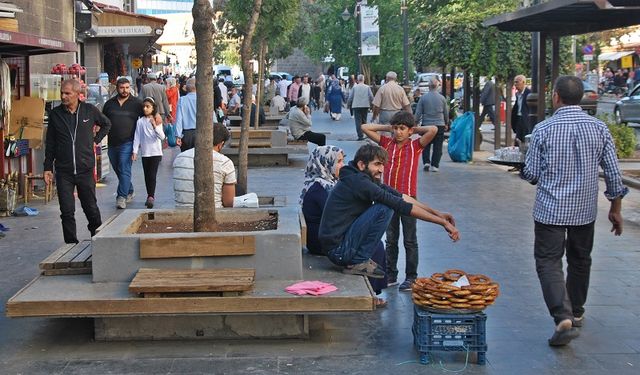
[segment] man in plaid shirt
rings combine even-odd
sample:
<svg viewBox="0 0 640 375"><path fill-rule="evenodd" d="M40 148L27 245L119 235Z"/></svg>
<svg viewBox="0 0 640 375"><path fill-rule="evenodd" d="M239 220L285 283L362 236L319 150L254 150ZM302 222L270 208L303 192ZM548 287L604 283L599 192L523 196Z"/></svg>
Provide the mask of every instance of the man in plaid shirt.
<svg viewBox="0 0 640 375"><path fill-rule="evenodd" d="M607 126L602 122L584 113L579 105L583 95L583 84L579 78L572 76L561 76L555 82L553 96L554 115L534 128L524 167L521 173L522 178L537 186L536 198L533 211L535 230L534 253L537 271L545 301L556 326L553 336L549 340L549 345L554 346L566 345L580 334L576 327L582 327L584 310L588 289L597 205L599 167L603 168L606 184L605 196L611 202L609 219L613 225L611 230L616 236L622 233L621 201L628 191L622 182L617 162L615 146ZM566 250L568 265L566 282L563 271L563 255Z"/></svg>

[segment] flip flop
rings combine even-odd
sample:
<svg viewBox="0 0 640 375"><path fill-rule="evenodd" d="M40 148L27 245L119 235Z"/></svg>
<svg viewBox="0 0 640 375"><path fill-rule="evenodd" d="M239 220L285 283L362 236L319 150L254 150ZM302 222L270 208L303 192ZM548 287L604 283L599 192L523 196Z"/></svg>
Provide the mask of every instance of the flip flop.
<svg viewBox="0 0 640 375"><path fill-rule="evenodd" d="M388 303L388 301L378 297L374 297L375 299L375 305L376 309L379 309L387 307Z"/></svg>
<svg viewBox="0 0 640 375"><path fill-rule="evenodd" d="M559 331L555 331L552 337L548 340L549 346L563 346L569 344L571 341L579 336L579 331L575 328L570 328L570 329Z"/></svg>

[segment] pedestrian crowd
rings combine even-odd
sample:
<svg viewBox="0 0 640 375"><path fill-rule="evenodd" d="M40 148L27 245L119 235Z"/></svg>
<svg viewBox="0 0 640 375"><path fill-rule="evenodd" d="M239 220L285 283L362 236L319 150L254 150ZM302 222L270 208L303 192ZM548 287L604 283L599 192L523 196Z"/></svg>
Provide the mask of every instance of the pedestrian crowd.
<svg viewBox="0 0 640 375"><path fill-rule="evenodd" d="M294 139L308 141L317 145L309 154L299 201L307 224L307 250L312 255L325 257L348 274L368 276L376 294L395 284L400 291L410 291L418 276L419 247L416 230L417 219L441 226L452 241L459 241L460 235L454 216L417 199L417 179L421 158L423 171L439 172L445 130L450 126L448 100L437 91L441 83L436 77L430 79L427 93L414 96L414 109L395 72L388 72L383 85L375 91L365 83L363 74L352 78L345 85L331 73L327 79L321 74L313 83L309 75L295 76L289 85L278 75L266 79L261 105L270 106L270 113L287 111L286 122ZM576 338L583 323L589 282L598 189L599 168L603 168L606 185L605 195L611 202L609 217L614 235L622 234L621 200L629 190L622 184L613 141L605 124L583 112L579 105L584 90L581 79L563 75L554 83L552 99L555 112L551 117L537 124L530 124L527 98L530 93L523 75L514 79L516 92L511 121L517 143L531 136L521 177L537 187L533 212L535 240L534 255L544 299L556 326L548 345L563 346ZM45 151L44 176L47 183L52 183L54 166L65 243L77 243L74 189L88 220L92 237L101 223L93 175L95 146L108 134L109 158L117 178L116 207L123 210L135 197L131 173L132 162L141 158L146 189L146 208L154 207L157 171L162 159L163 142L174 134L181 152L173 162L173 181L176 206L192 206L194 201L194 156L197 95L195 78L179 79L169 78L163 86L154 74L139 88L140 98L131 94L131 82L123 77L115 83L117 94L106 102L102 111L79 100L80 87L77 81L67 80L62 83L62 104L51 111ZM215 207L232 207L236 191L236 168L222 150L230 138L230 131L219 121L227 115L241 114L241 100L252 100L252 120L255 116L256 98L251 94L242 96L222 76L214 88L215 112L212 119ZM322 108L335 121L339 121L345 104L355 120L357 141L368 139L347 163L343 149L326 144L326 135L312 130L311 111ZM480 96L484 109L480 117L494 119L495 86L489 81ZM401 231L405 256L404 280L400 284L398 264ZM566 281L561 262L565 255L568 264ZM376 296L376 305L383 308L388 302Z"/></svg>

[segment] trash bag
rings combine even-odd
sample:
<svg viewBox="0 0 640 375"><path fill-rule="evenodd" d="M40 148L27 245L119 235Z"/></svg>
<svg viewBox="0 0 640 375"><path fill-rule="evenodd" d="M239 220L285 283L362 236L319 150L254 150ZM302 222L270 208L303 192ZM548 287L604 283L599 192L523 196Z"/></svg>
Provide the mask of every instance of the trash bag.
<svg viewBox="0 0 640 375"><path fill-rule="evenodd" d="M175 133L175 125L168 123L169 124L164 124L164 126L163 130L165 134L168 146L171 147L176 147L177 145L177 139Z"/></svg>
<svg viewBox="0 0 640 375"><path fill-rule="evenodd" d="M452 124L448 144L448 152L452 161L457 162L467 162L471 160L473 151L474 143L473 139L474 133L474 129L475 117L473 112L466 112L461 116L456 118Z"/></svg>

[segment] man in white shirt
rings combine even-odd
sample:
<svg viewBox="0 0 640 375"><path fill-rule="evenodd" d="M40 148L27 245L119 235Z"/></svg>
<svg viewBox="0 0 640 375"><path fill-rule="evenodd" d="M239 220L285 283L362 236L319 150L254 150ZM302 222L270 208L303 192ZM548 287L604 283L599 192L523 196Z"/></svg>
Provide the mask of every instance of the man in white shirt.
<svg viewBox="0 0 640 375"><path fill-rule="evenodd" d="M232 207L235 195L235 187L237 182L235 168L232 161L226 156L221 153L223 146L230 139L230 134L224 125L217 123L214 126L213 167L214 179L213 183L214 187L214 202L216 208L228 207ZM195 149L193 148L179 154L174 161L173 166L173 174L174 190L176 207L193 207L194 201L194 155Z"/></svg>
<svg viewBox="0 0 640 375"><path fill-rule="evenodd" d="M224 83L224 78L220 77L218 80L218 87L219 87L222 99L222 100L225 105L226 106L228 102L228 90L225 84Z"/></svg>
<svg viewBox="0 0 640 375"><path fill-rule="evenodd" d="M241 105L241 101L240 97L237 92L237 90L234 86L229 94L229 100L227 108L227 115L235 115L239 114L240 107Z"/></svg>
<svg viewBox="0 0 640 375"><path fill-rule="evenodd" d="M284 112L286 107L286 103L283 97L278 93L271 99L270 108L270 114L277 114L280 112Z"/></svg>

